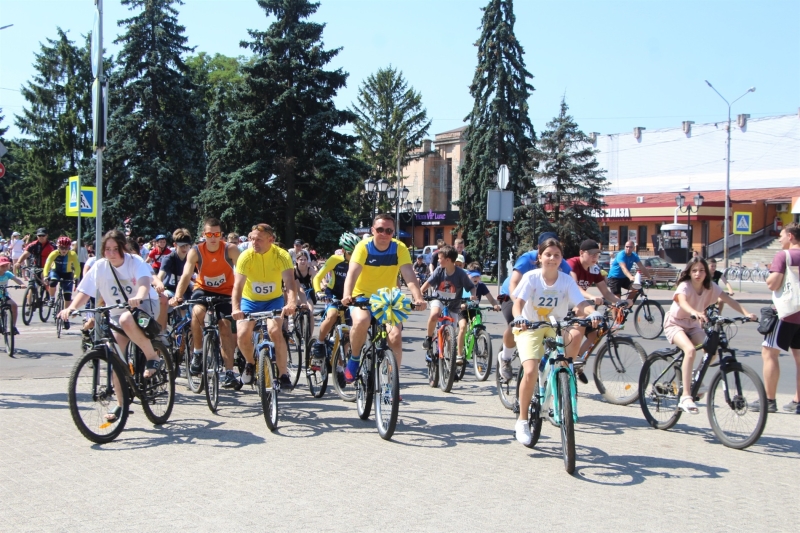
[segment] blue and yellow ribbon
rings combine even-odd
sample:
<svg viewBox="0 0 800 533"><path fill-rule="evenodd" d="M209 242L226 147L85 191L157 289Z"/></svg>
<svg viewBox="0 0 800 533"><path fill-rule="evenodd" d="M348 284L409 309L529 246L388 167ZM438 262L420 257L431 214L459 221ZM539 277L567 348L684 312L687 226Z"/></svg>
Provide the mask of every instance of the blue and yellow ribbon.
<svg viewBox="0 0 800 533"><path fill-rule="evenodd" d="M386 324L390 326L396 326L405 321L408 317L412 307L411 300L403 295L400 289L396 288L382 288L372 295L369 300L372 314L380 324Z"/></svg>

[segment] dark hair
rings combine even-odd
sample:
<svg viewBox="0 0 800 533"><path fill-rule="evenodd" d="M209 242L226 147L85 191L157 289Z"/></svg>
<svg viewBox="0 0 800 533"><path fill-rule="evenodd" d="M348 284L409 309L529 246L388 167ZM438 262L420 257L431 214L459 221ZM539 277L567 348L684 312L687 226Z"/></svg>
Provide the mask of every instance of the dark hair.
<svg viewBox="0 0 800 533"><path fill-rule="evenodd" d="M179 228L174 231L172 235L173 242L187 242L191 243L192 240L190 231L185 228Z"/></svg>
<svg viewBox="0 0 800 533"><path fill-rule="evenodd" d="M230 242L234 242L238 244L238 240L239 236L236 232L232 232L227 235L227 241Z"/></svg>
<svg viewBox="0 0 800 533"><path fill-rule="evenodd" d="M112 240L116 242L118 246L120 255L124 254L127 248L127 239L123 232L116 230L110 230L102 237L101 242L101 257L104 253L107 241Z"/></svg>
<svg viewBox="0 0 800 533"><path fill-rule="evenodd" d="M396 227L395 219L389 214L385 213L379 213L374 217L373 222L373 226L380 220L384 220L391 221L394 226Z"/></svg>
<svg viewBox="0 0 800 533"><path fill-rule="evenodd" d="M437 254L453 261L455 261L459 255L455 248L449 245L445 245L444 247L438 248L436 252Z"/></svg>
<svg viewBox="0 0 800 533"><path fill-rule="evenodd" d="M560 251L563 258L563 247L561 243L557 240L553 238L548 238L539 245L538 252L537 262L541 265L541 258L544 251L549 247L557 247Z"/></svg>
<svg viewBox="0 0 800 533"><path fill-rule="evenodd" d="M204 220L203 224L204 228L205 226L212 227L218 227L222 228L222 225L219 219L214 217L209 217Z"/></svg>
<svg viewBox="0 0 800 533"><path fill-rule="evenodd" d="M676 286L685 281L691 282L691 271L693 266L698 263L702 264L705 272L705 277L703 281L703 286L705 290L710 289L711 277L707 262L701 257L694 257L689 260L680 274L676 283Z"/></svg>
<svg viewBox="0 0 800 533"><path fill-rule="evenodd" d="M796 239L794 240L800 241L800 225L794 223L790 223L784 227L784 231L788 234L792 235Z"/></svg>
<svg viewBox="0 0 800 533"><path fill-rule="evenodd" d="M480 272L482 269L480 263L476 261L474 261L468 265L467 266L466 270L471 271L475 271Z"/></svg>
<svg viewBox="0 0 800 533"><path fill-rule="evenodd" d="M708 265L709 264L716 264L717 262L718 261L714 258L711 258L707 260Z"/></svg>

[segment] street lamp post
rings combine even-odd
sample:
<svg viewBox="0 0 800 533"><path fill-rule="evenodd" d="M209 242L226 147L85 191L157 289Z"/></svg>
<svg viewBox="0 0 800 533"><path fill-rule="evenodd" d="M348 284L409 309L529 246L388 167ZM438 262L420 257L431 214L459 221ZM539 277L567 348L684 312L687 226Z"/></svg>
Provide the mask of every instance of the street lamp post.
<svg viewBox="0 0 800 533"><path fill-rule="evenodd" d="M415 232L415 223L416 213L421 209L422 205L422 201L418 198L413 203L407 200L403 203L405 211L411 215L412 229L411 235L411 239L412 255L415 248L415 244L414 240Z"/></svg>
<svg viewBox="0 0 800 533"><path fill-rule="evenodd" d="M719 95L728 106L727 135L726 181L725 196L725 210L723 242L724 268L728 269L728 242L730 211L730 170L731 116L731 108L734 103L748 94L755 91L755 87L751 87L746 92L736 99L729 103L712 85L708 80L705 80L706 84Z"/></svg>
<svg viewBox="0 0 800 533"><path fill-rule="evenodd" d="M368 200L373 201L373 211L372 216L374 217L377 212L377 204L381 194L387 193L389 186L389 182L384 179L378 180L371 178L364 181L364 187Z"/></svg>
<svg viewBox="0 0 800 533"><path fill-rule="evenodd" d="M703 204L704 198L699 192L694 197L695 204L694 209L688 205L684 206L686 198L680 193L675 198L679 211L687 214L687 238L688 242L687 261L692 258L688 255L693 249L693 232L691 226L691 216L692 212L699 213L699 207Z"/></svg>

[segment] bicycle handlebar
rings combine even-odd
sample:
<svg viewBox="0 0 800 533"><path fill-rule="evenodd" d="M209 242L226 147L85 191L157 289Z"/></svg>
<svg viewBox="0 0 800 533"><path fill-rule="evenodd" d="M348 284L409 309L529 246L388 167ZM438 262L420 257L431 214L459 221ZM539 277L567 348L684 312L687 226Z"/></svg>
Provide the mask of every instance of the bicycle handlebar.
<svg viewBox="0 0 800 533"><path fill-rule="evenodd" d="M282 311L262 311L264 312L244 313L244 320L254 321L268 319L274 319L283 317ZM233 320L231 315L225 315L223 319Z"/></svg>
<svg viewBox="0 0 800 533"><path fill-rule="evenodd" d="M88 309L81 309L75 310L70 313L70 316L92 313L101 313L113 309L129 309L130 305L126 303L120 303L112 305L101 307L92 308Z"/></svg>

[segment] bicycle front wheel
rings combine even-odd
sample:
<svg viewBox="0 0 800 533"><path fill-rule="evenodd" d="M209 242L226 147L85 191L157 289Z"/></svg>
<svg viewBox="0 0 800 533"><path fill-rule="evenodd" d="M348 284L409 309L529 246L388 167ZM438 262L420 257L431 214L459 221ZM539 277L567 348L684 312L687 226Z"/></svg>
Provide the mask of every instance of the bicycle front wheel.
<svg viewBox="0 0 800 533"><path fill-rule="evenodd" d="M602 346L595 357L593 373L595 384L598 390L609 403L620 405L628 405L638 400L638 385L640 373L647 356L642 346L629 338L621 337L612 338Z"/></svg>
<svg viewBox="0 0 800 533"><path fill-rule="evenodd" d="M678 407L680 396L682 390L681 367L675 360L674 356L655 353L648 356L643 366L639 379L639 402L644 415L648 423L654 428L665 430L674 426L678 421L681 415L681 411Z"/></svg>
<svg viewBox="0 0 800 533"><path fill-rule="evenodd" d="M437 387L439 383L439 364L438 351L434 352L433 346L426 351L426 367L429 386L433 388ZM432 343L438 342L437 338L433 338Z"/></svg>
<svg viewBox="0 0 800 533"><path fill-rule="evenodd" d="M399 404L399 371L394 354L391 349L387 348L383 352L383 357L379 359L377 370L377 389L374 401L376 425L381 438L385 440L391 439L396 427Z"/></svg>
<svg viewBox="0 0 800 533"><path fill-rule="evenodd" d="M193 341L192 334L188 326L187 325L185 334L183 339L182 356L186 379L187 379L187 388L192 392L198 394L204 391L204 383L202 370L198 373L192 373L191 368L192 361L194 357Z"/></svg>
<svg viewBox="0 0 800 533"><path fill-rule="evenodd" d="M296 386L299 380L303 366L303 361L305 349L303 337L299 328L295 327L294 331L291 335L285 334L284 336L287 346L287 369L289 376L292 381L292 389Z"/></svg>
<svg viewBox="0 0 800 533"><path fill-rule="evenodd" d="M44 303L44 298L47 293L44 287L41 287L40 291L39 304L39 314L40 320L44 323L48 320L52 311L52 307Z"/></svg>
<svg viewBox="0 0 800 533"><path fill-rule="evenodd" d="M216 336L212 334L206 334L203 340L203 377L205 384L205 388L207 404L212 413L216 413L218 407L219 395L219 362L220 358L218 341Z"/></svg>
<svg viewBox="0 0 800 533"><path fill-rule="evenodd" d="M717 438L728 448L743 449L757 442L765 427L767 419L767 401L766 394L762 381L754 370L747 366L735 363L739 367L717 373L711 382L708 393L707 408L709 422ZM758 410L750 409L757 400Z"/></svg>
<svg viewBox="0 0 800 533"><path fill-rule="evenodd" d="M575 443L574 428L573 411L570 390L570 377L569 372L565 371L558 372L558 382L559 404L561 423L560 423L562 446L562 451L566 473L573 474L575 467Z"/></svg>
<svg viewBox="0 0 800 533"><path fill-rule="evenodd" d="M171 355L166 347L160 342L152 340L152 345L159 357L160 367L156 373L148 379L141 376L141 386L140 395L142 402L142 408L147 419L156 426L168 422L174 403L174 391L175 371Z"/></svg>
<svg viewBox="0 0 800 533"><path fill-rule="evenodd" d="M518 378L521 367L517 351L515 350L513 358L508 364L512 375L509 379L505 379L502 374L502 368L504 363L499 355L497 359L496 378L496 387L500 401L504 407L518 413L518 399L517 395L518 383Z"/></svg>
<svg viewBox="0 0 800 533"><path fill-rule="evenodd" d="M312 348L315 341L309 338L307 342L305 351L306 355L306 377L311 395L315 398L319 398L323 397L327 389L329 375L327 358L317 367L312 367Z"/></svg>
<svg viewBox="0 0 800 533"><path fill-rule="evenodd" d="M35 288L29 285L24 294L22 306L22 319L25 326L30 325L36 306L36 295Z"/></svg>
<svg viewBox="0 0 800 533"><path fill-rule="evenodd" d="M473 348L473 360L474 370L477 381L486 381L491 373L492 361L492 353L491 338L489 334L486 330L479 330L475 338L475 342Z"/></svg>
<svg viewBox="0 0 800 533"><path fill-rule="evenodd" d="M269 352L269 348L265 347L258 352L257 371L257 375L260 399L265 420L267 426L270 431L274 431L278 425L278 399L276 387L276 378Z"/></svg>
<svg viewBox="0 0 800 533"><path fill-rule="evenodd" d="M443 352L439 359L439 383L440 389L444 392L450 392L452 388L456 375L457 370L456 365L457 339L455 329L452 325L447 325L442 328L443 341L442 348Z"/></svg>
<svg viewBox="0 0 800 533"><path fill-rule="evenodd" d="M57 338L60 338L64 322L59 315L61 310L63 309L64 303L63 295L59 294L56 301L54 308L54 319L57 331Z"/></svg>
<svg viewBox="0 0 800 533"><path fill-rule="evenodd" d="M355 382L351 384L346 383L344 376L344 370L351 354L349 340L345 347L343 339L340 345L334 354L333 359L332 367L331 371L337 373L334 382L334 387L338 395L343 401L350 402L356 401L356 391Z"/></svg>
<svg viewBox="0 0 800 533"><path fill-rule="evenodd" d="M634 323L636 331L642 338L649 339L655 339L663 332L664 312L662 307L658 302L651 300L647 300L639 305L635 311L634 316Z"/></svg>
<svg viewBox="0 0 800 533"><path fill-rule="evenodd" d="M120 391L115 390L112 371L122 378L128 370L112 355L109 360L107 351L100 349L89 351L78 360L73 369L68 382L68 402L71 416L77 428L83 436L94 443L103 444L113 441L123 430L127 420L129 403L128 388L122 384ZM122 406L115 420L108 419L121 402Z"/></svg>
<svg viewBox="0 0 800 533"><path fill-rule="evenodd" d="M2 333L7 353L9 357L14 357L15 337L13 330L11 308L3 306L2 310L2 316L0 316L0 325L2 325Z"/></svg>

